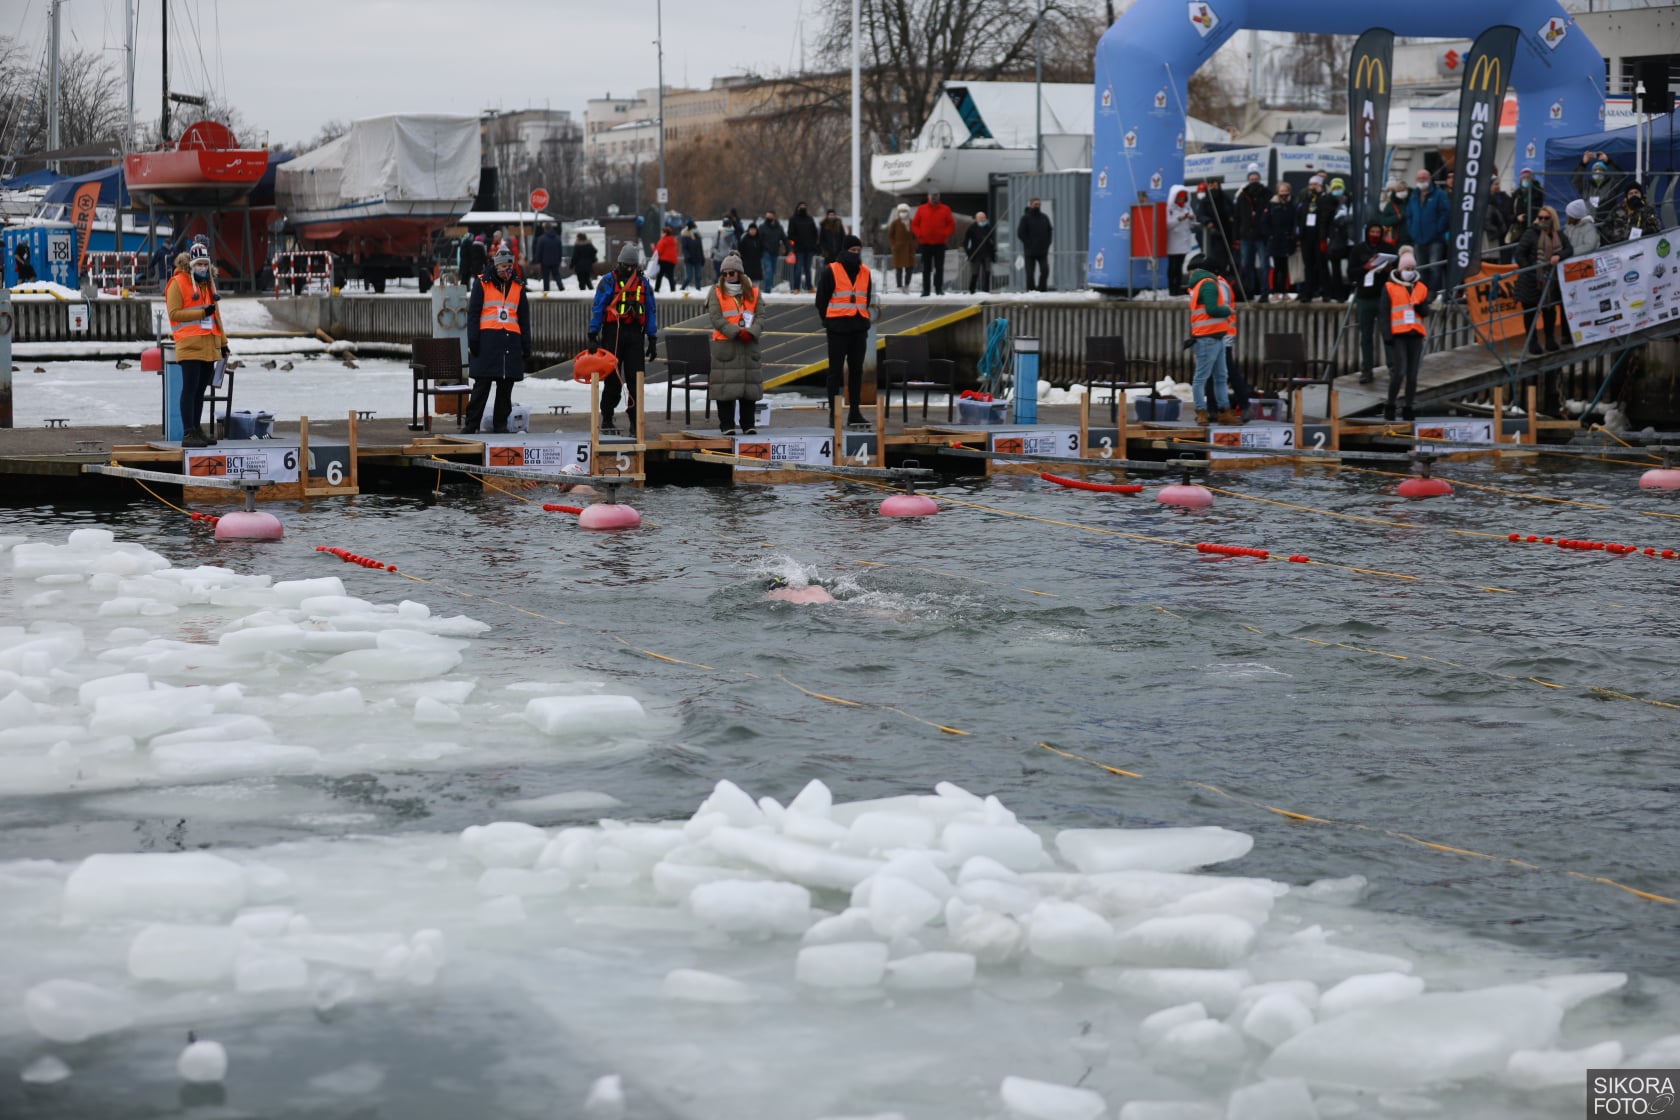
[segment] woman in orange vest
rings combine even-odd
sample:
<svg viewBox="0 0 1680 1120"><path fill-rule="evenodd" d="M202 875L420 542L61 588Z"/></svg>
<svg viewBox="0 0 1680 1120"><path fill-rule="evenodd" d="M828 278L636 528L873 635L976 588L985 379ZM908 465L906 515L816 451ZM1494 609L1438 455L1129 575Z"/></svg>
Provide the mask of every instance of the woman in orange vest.
<svg viewBox="0 0 1680 1120"><path fill-rule="evenodd" d="M761 347L758 336L759 291L745 275L742 258L732 251L721 260L719 281L707 291L705 310L711 325L709 396L717 402L720 429L726 437L737 434L756 435L755 402L763 397Z"/></svg>
<svg viewBox="0 0 1680 1120"><path fill-rule="evenodd" d="M202 428L204 404L217 361L228 356L227 340L220 315L208 247L195 241L188 252L176 256L174 273L166 289L166 305L175 344L176 359L183 373L178 407L183 430L181 445L185 448L205 448L215 443Z"/></svg>
<svg viewBox="0 0 1680 1120"><path fill-rule="evenodd" d="M1192 270L1187 283L1190 294L1190 324L1195 360L1195 370L1192 385L1197 424L1209 423L1208 394L1210 387L1219 411L1219 422L1228 424L1237 422L1230 408L1226 372L1226 340L1230 329L1226 321L1235 313L1220 298L1221 287L1216 276L1207 267L1205 257L1198 253L1187 265Z"/></svg>
<svg viewBox="0 0 1680 1120"><path fill-rule="evenodd" d="M1380 303L1378 321L1389 340L1388 346L1390 376L1384 419L1396 420L1396 400L1402 381L1405 386L1405 400L1401 416L1408 421L1415 419L1413 407L1418 374L1427 329L1425 319L1429 311L1429 289L1420 280L1413 248L1409 245L1400 247L1395 268L1385 284Z"/></svg>
<svg viewBox="0 0 1680 1120"><path fill-rule="evenodd" d="M496 433L506 433L512 408L512 384L522 379L532 351L529 306L524 285L516 272L512 248L505 243L491 254L490 265L473 288L468 308L468 340L472 389L463 423L465 431L476 434L481 429L483 413L493 386L496 391L492 429Z"/></svg>

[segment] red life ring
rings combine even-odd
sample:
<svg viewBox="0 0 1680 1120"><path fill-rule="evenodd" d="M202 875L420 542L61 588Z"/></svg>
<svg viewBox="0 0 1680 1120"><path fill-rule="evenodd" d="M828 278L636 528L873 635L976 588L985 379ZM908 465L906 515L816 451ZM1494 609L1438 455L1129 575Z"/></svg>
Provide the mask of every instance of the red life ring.
<svg viewBox="0 0 1680 1120"><path fill-rule="evenodd" d="M1039 478L1069 488L1099 492L1133 494L1141 493L1144 488L1142 484L1107 484L1090 482L1083 480L1067 478L1042 471Z"/></svg>
<svg viewBox="0 0 1680 1120"><path fill-rule="evenodd" d="M575 356L573 364L573 377L576 382L586 384L603 379L616 371L618 363L616 357L611 351L598 348L580 352Z"/></svg>

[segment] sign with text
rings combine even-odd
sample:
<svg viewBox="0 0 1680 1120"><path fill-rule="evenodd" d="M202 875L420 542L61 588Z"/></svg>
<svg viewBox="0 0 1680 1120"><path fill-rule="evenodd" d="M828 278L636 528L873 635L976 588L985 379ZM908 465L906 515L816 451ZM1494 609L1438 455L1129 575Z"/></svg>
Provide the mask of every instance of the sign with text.
<svg viewBox="0 0 1680 1120"><path fill-rule="evenodd" d="M1029 429L989 433L989 451L1000 454L1017 454L1077 459L1081 457L1080 435L1077 429Z"/></svg>
<svg viewBox="0 0 1680 1120"><path fill-rule="evenodd" d="M555 472L573 463L590 467L590 446L587 440L547 440L517 437L509 442L486 442L484 446L484 466L527 468L535 472Z"/></svg>
<svg viewBox="0 0 1680 1120"><path fill-rule="evenodd" d="M1261 457L1260 452L1293 450L1295 446L1295 428L1289 424L1252 423L1239 427L1209 427L1208 442L1221 450L1210 451L1209 458L1214 460L1247 459Z"/></svg>
<svg viewBox="0 0 1680 1120"><path fill-rule="evenodd" d="M832 437L823 435L791 435L776 437L752 436L734 436L734 453L737 457L771 461L832 466L833 444ZM764 467L737 465L736 470L771 470L776 468L769 466Z"/></svg>
<svg viewBox="0 0 1680 1120"><path fill-rule="evenodd" d="M1670 229L1606 247L1592 255L1567 260L1558 265L1557 280L1561 289L1561 302L1575 342L1579 345L1616 337L1680 316L1680 292L1675 271L1680 264L1680 229Z"/></svg>
<svg viewBox="0 0 1680 1120"><path fill-rule="evenodd" d="M68 325L70 333L86 333L89 328L89 306L84 303L68 304Z"/></svg>
<svg viewBox="0 0 1680 1120"><path fill-rule="evenodd" d="M299 479L299 448L279 447L224 449L189 449L184 451L184 468L188 478L262 478L281 483L296 483Z"/></svg>
<svg viewBox="0 0 1680 1120"><path fill-rule="evenodd" d="M1483 445L1494 443L1493 420L1461 417L1432 419L1419 419L1414 422L1414 437L1422 447L1431 447L1445 445Z"/></svg>

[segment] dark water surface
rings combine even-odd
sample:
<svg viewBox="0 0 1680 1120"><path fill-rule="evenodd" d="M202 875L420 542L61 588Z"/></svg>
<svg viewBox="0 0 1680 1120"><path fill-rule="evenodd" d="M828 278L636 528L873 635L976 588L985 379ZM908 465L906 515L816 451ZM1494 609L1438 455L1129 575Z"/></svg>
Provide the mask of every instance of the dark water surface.
<svg viewBox="0 0 1680 1120"><path fill-rule="evenodd" d="M603 789L626 802L620 818L685 818L721 777L785 802L813 777L829 783L837 800L926 791L941 779L998 796L1024 820L1061 827L1218 824L1255 835L1255 850L1234 869L1293 882L1359 873L1372 882L1363 906L1417 917L1525 950L1680 980L1680 907L1650 903L1569 870L1680 898L1679 710L1594 690L1680 704L1675 662L1680 562L1507 543L1508 531L1674 547L1680 523L1634 511L1680 512L1665 496L1639 493L1631 468L1544 459L1516 467L1452 464L1441 473L1493 487L1612 507L1602 510L1462 487L1452 500L1408 504L1393 497L1391 477L1326 469L1231 472L1216 481L1246 495L1364 518L1409 520L1425 528L1403 528L1225 497L1203 514L1164 509L1148 499L1070 492L1030 478L946 486L937 494L1006 513L953 505L925 522L880 519L875 490L829 483L771 488L657 489L633 496L649 523L634 533L595 536L532 506L459 486L440 500L379 494L277 509L289 531L280 544L224 545L155 502L91 511L15 508L0 514L0 531L59 541L70 528L101 523L183 565L215 563L285 579L338 574L351 594L386 602L410 597L491 623L460 673L519 680L558 662L626 680L675 707L682 730L660 748L629 759L376 774L313 783L347 808L377 815L377 831L448 832L496 818L494 803L563 788ZM65 858L163 843L257 846L300 835L284 826L217 821L112 820L78 813L76 797L0 799L0 858ZM1252 546L1357 568L1203 558L1192 551L1113 533ZM833 588L841 603L808 608L760 601L768 573L807 574ZM322 543L394 563L433 586L339 564L312 551ZM1042 749L1041 743L1144 776L1130 779ZM1500 857L1492 860L1430 850L1391 832ZM1341 823L1302 823L1264 809L1268 805ZM840 706L800 690L860 702Z"/></svg>

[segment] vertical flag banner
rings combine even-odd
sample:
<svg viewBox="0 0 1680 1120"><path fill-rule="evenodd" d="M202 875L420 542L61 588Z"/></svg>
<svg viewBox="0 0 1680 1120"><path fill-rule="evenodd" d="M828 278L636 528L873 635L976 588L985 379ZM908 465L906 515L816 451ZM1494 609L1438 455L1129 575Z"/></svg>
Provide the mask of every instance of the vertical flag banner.
<svg viewBox="0 0 1680 1120"><path fill-rule="evenodd" d="M1386 162L1386 148L1392 81L1393 32L1379 27L1364 32L1357 41L1349 61L1348 126L1351 165L1348 185L1350 202L1360 227L1374 214L1381 190L1381 182ZM1350 226L1350 236L1362 241L1362 230Z"/></svg>
<svg viewBox="0 0 1680 1120"><path fill-rule="evenodd" d="M1496 150L1500 118L1520 33L1516 27L1501 25L1483 30L1462 62L1463 73L1457 130L1457 156L1447 275L1444 290L1449 290L1477 271L1481 263L1481 242L1486 210L1486 186L1496 169Z"/></svg>
<svg viewBox="0 0 1680 1120"><path fill-rule="evenodd" d="M73 196L72 219L78 242L76 276L81 277L90 243L92 228L100 190L99 182L89 182L78 187Z"/></svg>

